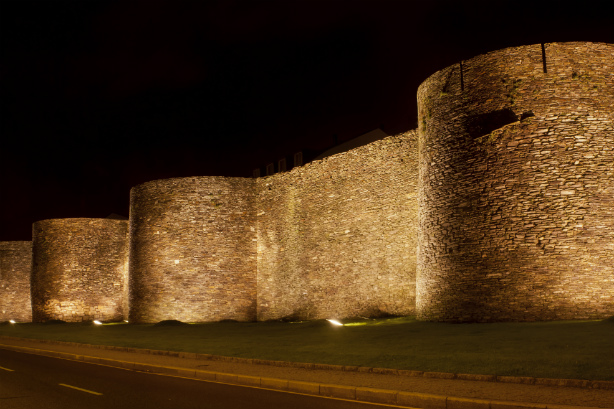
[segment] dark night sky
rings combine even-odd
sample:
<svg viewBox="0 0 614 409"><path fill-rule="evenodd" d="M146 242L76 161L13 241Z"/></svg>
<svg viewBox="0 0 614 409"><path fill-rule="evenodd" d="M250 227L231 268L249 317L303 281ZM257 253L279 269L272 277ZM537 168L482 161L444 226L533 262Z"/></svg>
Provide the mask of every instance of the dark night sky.
<svg viewBox="0 0 614 409"><path fill-rule="evenodd" d="M287 1L49 1L0 1L1 31L0 240L31 240L31 222L48 218L81 217L104 217L113 212L128 216L129 188L152 179L201 175L250 176L252 169L300 150L318 152L331 147L336 134L340 143L380 126L389 135L416 128L416 91L419 84L435 71L463 59L505 47L556 41L614 42L614 20L607 7L609 2L515 1Z"/></svg>

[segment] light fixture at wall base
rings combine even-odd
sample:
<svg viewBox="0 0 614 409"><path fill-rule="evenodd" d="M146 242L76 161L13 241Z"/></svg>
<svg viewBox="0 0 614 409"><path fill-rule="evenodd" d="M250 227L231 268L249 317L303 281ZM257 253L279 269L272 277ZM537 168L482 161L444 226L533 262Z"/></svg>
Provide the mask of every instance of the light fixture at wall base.
<svg viewBox="0 0 614 409"><path fill-rule="evenodd" d="M327 321L328 321L332 324L336 326L342 326L345 325L340 322L334 319L327 319Z"/></svg>

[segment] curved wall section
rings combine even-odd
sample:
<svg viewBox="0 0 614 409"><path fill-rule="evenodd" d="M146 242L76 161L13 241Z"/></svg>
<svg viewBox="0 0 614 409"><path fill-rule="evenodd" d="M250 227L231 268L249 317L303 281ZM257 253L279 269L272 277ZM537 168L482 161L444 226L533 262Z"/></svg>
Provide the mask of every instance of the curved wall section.
<svg viewBox="0 0 614 409"><path fill-rule="evenodd" d="M172 319L189 322L215 321L227 319L246 321L256 320L256 244L254 196L254 179L215 177L191 177L152 181L133 187L130 198L130 322L155 322Z"/></svg>
<svg viewBox="0 0 614 409"><path fill-rule="evenodd" d="M384 314L405 315L414 314L417 226L417 135L414 130L403 134L393 136L269 177L258 179L258 319L308 319L380 316Z"/></svg>
<svg viewBox="0 0 614 409"><path fill-rule="evenodd" d="M31 285L33 321L42 322L55 319L73 322L92 320L116 321L124 319L124 286L127 270L127 240L128 222L120 220L79 218L72 219L55 219L39 221L33 224L33 263Z"/></svg>
<svg viewBox="0 0 614 409"><path fill-rule="evenodd" d="M598 43L552 43L505 49L485 54L437 72L421 85L418 92L419 122L420 233L418 259L417 312L421 319L445 321L481 321L575 319L614 315L614 117L614 45Z"/></svg>
<svg viewBox="0 0 614 409"><path fill-rule="evenodd" d="M11 320L19 322L28 322L32 320L32 311L30 293L30 278L32 262L32 241L6 241L0 243L0 322Z"/></svg>

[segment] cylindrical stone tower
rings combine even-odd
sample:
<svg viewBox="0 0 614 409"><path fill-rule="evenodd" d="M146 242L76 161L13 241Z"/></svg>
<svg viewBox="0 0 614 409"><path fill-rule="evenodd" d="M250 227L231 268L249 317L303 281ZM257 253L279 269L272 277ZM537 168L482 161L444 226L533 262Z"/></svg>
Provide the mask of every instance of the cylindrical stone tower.
<svg viewBox="0 0 614 409"><path fill-rule="evenodd" d="M130 199L130 322L155 322L172 319L188 322L202 322L229 319L241 321L256 320L256 223L254 187L254 179L217 177L190 177L150 181L132 188Z"/></svg>
<svg viewBox="0 0 614 409"><path fill-rule="evenodd" d="M55 219L39 221L33 224L33 262L31 286L33 318L34 323L55 319L71 322L94 320L116 321L124 319L124 291L126 283L127 265L127 242L128 222L122 220L76 218L72 219Z"/></svg>
<svg viewBox="0 0 614 409"><path fill-rule="evenodd" d="M420 223L417 282L417 312L420 319L458 322L519 321L596 318L614 314L614 61L614 44L576 42L540 44L495 51L446 68L429 77L418 89L419 133Z"/></svg>
<svg viewBox="0 0 614 409"><path fill-rule="evenodd" d="M13 320L20 322L28 322L32 320L32 313L30 293L30 278L32 262L32 241L5 241L0 243L0 322L4 321Z"/></svg>

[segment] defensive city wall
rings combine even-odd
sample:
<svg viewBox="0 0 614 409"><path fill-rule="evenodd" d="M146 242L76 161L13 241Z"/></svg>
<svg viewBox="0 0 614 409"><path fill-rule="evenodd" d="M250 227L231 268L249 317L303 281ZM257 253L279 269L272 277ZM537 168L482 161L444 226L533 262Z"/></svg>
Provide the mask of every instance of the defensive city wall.
<svg viewBox="0 0 614 409"><path fill-rule="evenodd" d="M420 134L419 195L420 204L417 305L419 317L428 320L463 321L574 319L608 315L614 313L614 109L614 45L589 43L554 43L506 49L485 54L437 72L420 85L418 92Z"/></svg>
<svg viewBox="0 0 614 409"><path fill-rule="evenodd" d="M0 242L0 322L7 321L11 319L20 321L27 322L32 320L32 314L30 290L30 274L32 266L32 242L28 241L9 241L5 242Z"/></svg>
<svg viewBox="0 0 614 409"><path fill-rule="evenodd" d="M33 245L31 278L32 314L33 321L38 322L51 320L78 321L99 319L113 321L122 320L127 310L127 302L126 269L128 260L127 251L127 241L128 223L121 220L77 218L73 219L56 219L39 221L33 224Z"/></svg>
<svg viewBox="0 0 614 409"><path fill-rule="evenodd" d="M167 319L190 321L295 319L414 314L425 320L460 322L518 321L600 318L614 314L614 45L582 42L541 44L498 50L445 68L425 80L418 90L419 128L262 179L197 177L157 180L138 185L130 191L130 222L105 219L66 219L38 221L33 225L33 242L0 242L0 319L32 320L62 319L66 321L128 319L132 322L155 322Z"/></svg>
<svg viewBox="0 0 614 409"><path fill-rule="evenodd" d="M282 173L259 179L208 177L177 178L147 182L132 189L130 213L130 322L155 322L167 319L178 319L182 321L304 319L382 314L409 314L415 311L415 243L417 220L417 138L415 132L407 132Z"/></svg>

